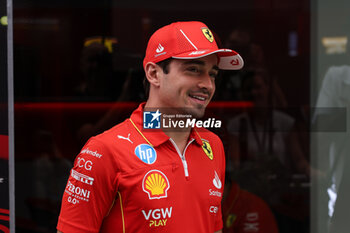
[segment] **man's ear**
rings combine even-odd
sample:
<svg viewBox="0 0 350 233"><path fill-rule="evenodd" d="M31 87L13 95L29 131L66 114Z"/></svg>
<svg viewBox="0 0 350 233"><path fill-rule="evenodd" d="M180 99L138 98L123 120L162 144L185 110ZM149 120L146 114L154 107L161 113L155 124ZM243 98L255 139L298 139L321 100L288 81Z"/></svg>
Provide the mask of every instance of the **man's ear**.
<svg viewBox="0 0 350 233"><path fill-rule="evenodd" d="M145 74L147 79L151 85L158 86L160 85L160 79L162 72L163 72L161 67L160 67L156 64L152 62L148 62L145 66Z"/></svg>

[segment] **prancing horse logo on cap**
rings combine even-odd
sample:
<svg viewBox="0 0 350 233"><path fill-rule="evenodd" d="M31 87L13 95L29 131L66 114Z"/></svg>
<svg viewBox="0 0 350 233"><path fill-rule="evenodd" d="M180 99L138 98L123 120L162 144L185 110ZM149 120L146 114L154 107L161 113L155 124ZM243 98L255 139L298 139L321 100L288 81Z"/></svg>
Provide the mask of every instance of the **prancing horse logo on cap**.
<svg viewBox="0 0 350 233"><path fill-rule="evenodd" d="M204 35L209 41L209 42L213 42L214 40L214 38L211 31L207 28L202 28L202 31Z"/></svg>

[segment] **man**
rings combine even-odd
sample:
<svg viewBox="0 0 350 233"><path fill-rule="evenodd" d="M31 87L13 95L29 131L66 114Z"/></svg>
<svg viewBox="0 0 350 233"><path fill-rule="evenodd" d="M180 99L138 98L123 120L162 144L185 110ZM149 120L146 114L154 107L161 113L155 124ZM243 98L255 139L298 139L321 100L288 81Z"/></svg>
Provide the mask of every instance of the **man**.
<svg viewBox="0 0 350 233"><path fill-rule="evenodd" d="M256 195L241 188L236 182L232 182L230 190L228 195L225 199L223 203L223 212L224 224L223 233L248 233L252 232L259 233L279 233L277 223L273 214L266 202L262 199Z"/></svg>
<svg viewBox="0 0 350 233"><path fill-rule="evenodd" d="M189 115L197 119L202 116L215 91L215 79L219 69L240 69L243 65L243 60L236 52L228 49L219 49L211 32L206 25L200 22L178 22L166 26L155 32L149 40L143 64L149 87L149 96L147 102L140 105L127 120L100 135L91 138L77 157L64 193L61 211L57 226L58 232L133 232L195 232L206 233L221 232L222 227L221 206L224 178L224 149L219 138L207 130L188 127L164 130L147 130L148 125L143 123L144 115L151 114L150 123L155 123L161 116L178 114Z"/></svg>
<svg viewBox="0 0 350 233"><path fill-rule="evenodd" d="M329 67L322 82L322 85L319 93L313 118L313 124L316 128L317 132L314 136L314 140L317 144L317 155L318 161L317 165L319 170L324 172L324 174L320 173L318 177L318 191L317 195L319 205L321 210L316 218L321 219L327 219L322 226L326 229L324 232L336 233L343 232L347 232L348 228L349 202L350 186L349 171L350 159L349 161L350 143L349 145L350 135L349 119L350 95L350 65L342 65L340 66L333 66Z"/></svg>

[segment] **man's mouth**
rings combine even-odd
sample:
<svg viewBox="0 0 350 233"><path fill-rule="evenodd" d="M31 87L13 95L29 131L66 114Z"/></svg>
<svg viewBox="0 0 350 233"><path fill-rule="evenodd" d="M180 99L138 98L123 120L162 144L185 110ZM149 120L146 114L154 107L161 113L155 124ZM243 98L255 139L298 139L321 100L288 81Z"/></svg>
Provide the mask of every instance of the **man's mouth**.
<svg viewBox="0 0 350 233"><path fill-rule="evenodd" d="M202 105L205 105L208 101L210 97L210 95L206 93L189 93L189 96L194 103Z"/></svg>
<svg viewBox="0 0 350 233"><path fill-rule="evenodd" d="M204 101L208 98L207 97L196 95L190 95L192 94L188 95L192 98L202 101Z"/></svg>

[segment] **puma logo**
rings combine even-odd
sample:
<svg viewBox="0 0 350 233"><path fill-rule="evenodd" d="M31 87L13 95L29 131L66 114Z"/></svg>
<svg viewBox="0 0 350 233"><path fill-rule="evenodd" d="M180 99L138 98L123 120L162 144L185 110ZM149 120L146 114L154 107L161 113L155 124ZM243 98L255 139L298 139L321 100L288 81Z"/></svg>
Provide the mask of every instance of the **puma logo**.
<svg viewBox="0 0 350 233"><path fill-rule="evenodd" d="M122 135L118 135L116 136L120 139L123 139L128 141L133 144L134 143L130 140L129 136L130 138L130 134L129 132L128 137L120 136Z"/></svg>

